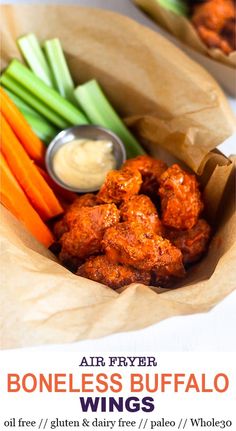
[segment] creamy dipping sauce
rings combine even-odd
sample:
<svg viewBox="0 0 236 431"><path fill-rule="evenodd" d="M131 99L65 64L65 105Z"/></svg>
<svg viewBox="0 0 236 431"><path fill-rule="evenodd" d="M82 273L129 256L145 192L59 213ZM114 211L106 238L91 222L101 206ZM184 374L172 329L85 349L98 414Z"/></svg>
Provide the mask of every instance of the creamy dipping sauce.
<svg viewBox="0 0 236 431"><path fill-rule="evenodd" d="M60 147L53 157L52 163L54 172L59 179L69 186L80 189L91 189L98 190L103 183L108 172L116 167L116 161L113 152L113 146L112 142L105 140L97 140L77 139L79 140L74 140Z"/></svg>

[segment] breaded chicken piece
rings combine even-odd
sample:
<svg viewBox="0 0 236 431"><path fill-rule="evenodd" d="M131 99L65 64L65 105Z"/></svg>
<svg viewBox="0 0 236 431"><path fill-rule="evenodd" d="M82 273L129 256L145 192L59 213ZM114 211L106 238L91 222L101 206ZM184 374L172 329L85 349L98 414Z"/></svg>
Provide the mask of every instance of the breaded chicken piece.
<svg viewBox="0 0 236 431"><path fill-rule="evenodd" d="M141 223L129 222L123 222L111 228L107 229L102 242L102 246L108 259L112 262L118 262L139 269L146 271L155 270L162 276L167 276L172 275L180 277L184 276L185 272L182 261L182 253L167 240L151 232L145 232Z"/></svg>
<svg viewBox="0 0 236 431"><path fill-rule="evenodd" d="M205 44L210 48L217 48L219 49L227 55L228 55L234 50L233 48L227 40L226 38L225 38L221 35L203 26L199 26L197 30L200 37Z"/></svg>
<svg viewBox="0 0 236 431"><path fill-rule="evenodd" d="M62 219L54 223L53 230L54 235L57 240L66 232L68 231L70 226L76 221L78 213L82 207L92 207L98 205L96 195L92 194L83 194L85 195L78 196L71 205L68 206Z"/></svg>
<svg viewBox="0 0 236 431"><path fill-rule="evenodd" d="M71 208L92 207L97 205L97 198L95 194L91 193L87 193L79 196L75 199L71 206Z"/></svg>
<svg viewBox="0 0 236 431"><path fill-rule="evenodd" d="M161 177L160 182L159 195L161 199L162 217L162 221L165 226L172 227L178 229L191 229L197 222L199 215L203 208L203 204L201 200L201 196L198 183L195 175L192 175L181 169L179 165L175 164L167 169Z"/></svg>
<svg viewBox="0 0 236 431"><path fill-rule="evenodd" d="M62 218L54 223L53 228L53 233L56 240L59 240L64 233L68 231L68 228L64 220L64 218Z"/></svg>
<svg viewBox="0 0 236 431"><path fill-rule="evenodd" d="M93 207L98 205L97 199L96 195L92 194L85 194L83 195L78 197L72 204L66 212L64 218L65 223L68 227L72 226L76 221L82 207Z"/></svg>
<svg viewBox="0 0 236 431"><path fill-rule="evenodd" d="M130 169L137 169L140 173L142 177L143 182L141 188L141 193L151 195L156 192L159 185L159 181L160 177L167 168L166 163L160 160L151 157L146 155L142 155L135 158L127 160L123 166L123 169L129 168Z"/></svg>
<svg viewBox="0 0 236 431"><path fill-rule="evenodd" d="M90 279L103 284L107 285L113 289L117 289L121 287L126 286L132 283L141 283L149 286L151 275L150 277L150 272L146 272L127 266L117 263L112 263L108 260L106 256L97 256L89 258L82 266L80 266L77 272L77 275Z"/></svg>
<svg viewBox="0 0 236 431"><path fill-rule="evenodd" d="M106 203L114 203L119 204L130 199L134 195L138 194L142 183L141 175L138 170L132 170L124 169L122 170L116 170L110 171L107 175L106 179L97 196L100 201Z"/></svg>
<svg viewBox="0 0 236 431"><path fill-rule="evenodd" d="M204 2L196 5L195 5L194 9L194 13L192 17L192 22L193 20L194 25L198 26L202 25L216 32L220 32L224 26L226 21L234 17L235 12L233 0L208 0Z"/></svg>
<svg viewBox="0 0 236 431"><path fill-rule="evenodd" d="M203 3L195 5L193 14L192 19L193 24L197 30L201 38L206 45L211 48L219 48L228 55L234 48L235 42L232 37L232 32L231 37L227 37L227 31L225 34L225 30L229 22L234 22L234 28L235 26L235 5L233 0L208 0Z"/></svg>
<svg viewBox="0 0 236 431"><path fill-rule="evenodd" d="M144 231L150 230L160 235L161 235L163 230L161 221L160 220L155 206L149 197L145 195L137 195L130 198L130 200L122 204L120 208L121 220L131 222L139 222L145 224Z"/></svg>
<svg viewBox="0 0 236 431"><path fill-rule="evenodd" d="M167 288L173 288L178 281L180 281L179 277L171 276L166 276L158 275L158 271L153 270L152 272L151 270L151 285L156 287Z"/></svg>
<svg viewBox="0 0 236 431"><path fill-rule="evenodd" d="M64 233L60 240L62 248L59 257L62 262L67 261L71 258L76 258L82 260L94 254L98 254L101 250L101 243L105 230L119 222L120 215L117 207L113 204L107 204L91 207L81 207L78 216L68 232Z"/></svg>
<svg viewBox="0 0 236 431"><path fill-rule="evenodd" d="M182 231L178 230L170 229L166 229L166 236L176 247L180 249L183 255L183 260L185 264L189 264L198 261L201 257L206 251L210 238L211 233L211 229L207 222L203 219L200 219L195 226L191 229Z"/></svg>
<svg viewBox="0 0 236 431"><path fill-rule="evenodd" d="M235 51L236 49L236 6L235 8L235 13L234 17L229 20L227 20L223 29L222 30L221 34L224 40L229 44L231 51Z"/></svg>

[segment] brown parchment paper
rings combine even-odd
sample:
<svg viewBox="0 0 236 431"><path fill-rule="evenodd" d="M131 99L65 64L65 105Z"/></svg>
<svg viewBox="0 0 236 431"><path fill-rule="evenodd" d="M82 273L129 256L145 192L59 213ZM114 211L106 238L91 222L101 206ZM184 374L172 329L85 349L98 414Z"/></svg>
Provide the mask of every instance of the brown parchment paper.
<svg viewBox="0 0 236 431"><path fill-rule="evenodd" d="M236 52L234 51L229 55L225 55L221 50L213 48L209 48L203 43L194 27L191 22L187 17L179 15L169 10L162 7L158 0L134 0L134 3L144 10L147 13L154 18L156 22L184 43L189 46L196 50L200 53L208 56L222 63L231 67L236 68Z"/></svg>
<svg viewBox="0 0 236 431"><path fill-rule="evenodd" d="M5 208L1 208L0 236L1 240L0 335L0 348L28 346L47 343L62 343L103 336L121 331L135 330L160 321L168 317L207 311L235 288L236 230L234 198L233 163L218 152L208 153L233 132L234 119L223 95L216 83L205 71L159 35L118 14L73 6L25 6L1 6L1 24L0 28L2 69L14 57L19 56L15 41L22 34L33 31L42 40L53 37L60 37L74 78L77 83L93 78L98 79L113 104L147 146L153 155L171 161L178 157L184 165L198 172L202 184L207 213L215 229L208 255L190 271L181 288L169 291L133 284L119 294L100 284L73 275L59 264L51 253L38 244L22 226Z"/></svg>

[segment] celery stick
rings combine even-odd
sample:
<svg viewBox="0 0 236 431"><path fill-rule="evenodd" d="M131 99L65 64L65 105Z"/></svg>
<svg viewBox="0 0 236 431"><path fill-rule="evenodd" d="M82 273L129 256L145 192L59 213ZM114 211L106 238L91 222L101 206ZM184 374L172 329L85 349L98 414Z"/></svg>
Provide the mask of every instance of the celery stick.
<svg viewBox="0 0 236 431"><path fill-rule="evenodd" d="M185 1L179 0L156 0L163 8L168 9L175 13L179 15L187 15L189 10L188 6Z"/></svg>
<svg viewBox="0 0 236 431"><path fill-rule="evenodd" d="M37 39L35 35L32 33L25 36L18 38L17 42L21 52L24 58L29 66L36 76L37 76L46 84L51 87L53 87L53 77L50 69L43 52Z"/></svg>
<svg viewBox="0 0 236 431"><path fill-rule="evenodd" d="M12 91L15 94L21 98L21 99L32 107L46 118L53 124L59 128L64 129L70 126L70 123L64 120L64 119L54 112L38 99L36 98L20 85L5 72L0 76L0 81L3 85L5 87Z"/></svg>
<svg viewBox="0 0 236 431"><path fill-rule="evenodd" d="M141 154L145 154L144 150L119 117L107 99L97 81L91 80L85 84L77 87L75 91L75 96L79 104L89 119L94 124L108 128L118 135L125 145L128 158L134 157Z"/></svg>
<svg viewBox="0 0 236 431"><path fill-rule="evenodd" d="M23 110L21 111L24 116L26 120L33 130L38 137L47 144L49 144L56 135L58 132L58 130L52 126L47 122L39 117L26 111Z"/></svg>
<svg viewBox="0 0 236 431"><path fill-rule="evenodd" d="M14 79L32 94L42 101L46 106L50 108L66 120L72 125L77 125L88 124L88 121L84 114L76 107L66 100L59 94L53 89L49 87L45 84L37 77L25 66L17 60L13 59L7 69L7 74L11 76Z"/></svg>
<svg viewBox="0 0 236 431"><path fill-rule="evenodd" d="M74 95L74 91L75 87L62 49L59 39L53 39L45 41L44 47L48 62L52 70L57 89L62 96L67 99L73 103L77 103Z"/></svg>

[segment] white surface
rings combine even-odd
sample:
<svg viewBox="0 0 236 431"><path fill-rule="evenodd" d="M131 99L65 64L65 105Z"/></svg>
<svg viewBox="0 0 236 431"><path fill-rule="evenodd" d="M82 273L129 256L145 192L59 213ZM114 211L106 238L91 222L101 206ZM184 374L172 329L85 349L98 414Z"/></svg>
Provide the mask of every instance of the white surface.
<svg viewBox="0 0 236 431"><path fill-rule="evenodd" d="M189 316L171 318L144 330L130 333L125 333L107 337L99 340L85 341L68 345L58 346L46 346L42 349L51 350L75 351L82 352L87 351L100 353L108 351L113 352L139 352L137 351L147 352L152 350L156 352L167 351L236 351L236 338L235 334L236 322L236 291L207 314L200 314ZM113 10L125 14L150 27L156 30L158 29L150 20L134 7L132 3L128 0L78 0L74 3L86 6L95 6ZM228 156L232 154L236 154L236 135L220 146L220 150ZM229 98L229 101L236 114L236 100ZM25 3L25 1L16 0L11 3ZM42 346L36 349L23 349L26 350L41 350ZM37 1L28 1L28 3L39 3ZM66 1L58 1L58 3L66 3Z"/></svg>

